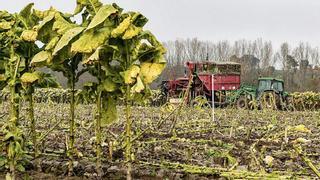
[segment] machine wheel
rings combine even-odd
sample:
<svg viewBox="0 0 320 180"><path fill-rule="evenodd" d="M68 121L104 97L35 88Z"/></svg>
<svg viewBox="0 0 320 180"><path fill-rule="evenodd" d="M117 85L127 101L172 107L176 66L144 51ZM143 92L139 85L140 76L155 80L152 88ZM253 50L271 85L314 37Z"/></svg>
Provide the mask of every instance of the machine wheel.
<svg viewBox="0 0 320 180"><path fill-rule="evenodd" d="M248 109L248 103L249 103L247 98L244 96L240 96L240 98L238 98L237 102L236 102L238 110L239 109Z"/></svg>
<svg viewBox="0 0 320 180"><path fill-rule="evenodd" d="M281 105L280 96L274 92L263 92L260 98L260 105L261 109L267 109L278 110Z"/></svg>

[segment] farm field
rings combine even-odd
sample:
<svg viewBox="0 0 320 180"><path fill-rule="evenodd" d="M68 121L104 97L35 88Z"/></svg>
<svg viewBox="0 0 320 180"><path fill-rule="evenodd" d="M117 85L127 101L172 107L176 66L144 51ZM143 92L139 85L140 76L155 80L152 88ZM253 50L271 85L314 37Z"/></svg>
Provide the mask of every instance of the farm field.
<svg viewBox="0 0 320 180"><path fill-rule="evenodd" d="M320 167L320 145L319 141L320 127L320 111L251 111L232 109L215 109L215 121L212 121L211 109L201 109L184 107L180 109L172 106L154 107L142 107L132 106L132 157L133 161L132 168L133 179L162 179L166 178L173 179L180 179L185 178L189 179L236 178L272 178L276 179L285 178L311 179L317 177L315 173ZM64 178L68 173L68 158L66 154L68 141L68 112L69 104L49 103L35 103L35 116L40 144L41 155L39 159L31 161L25 165L27 171L18 177L55 177ZM95 135L94 122L95 106L79 104L76 108L76 117L75 144L77 155L74 160L74 178L96 179L95 162ZM102 147L103 157L102 168L104 172L103 178L121 179L126 177L126 169L124 152L125 146L125 110L121 105L118 109L119 120L109 127L103 128ZM28 119L26 115L26 106L22 104L20 122L19 126L24 130L27 141L26 145L29 156L33 153L32 146L27 144L31 142ZM4 124L9 115L8 109L9 105L5 102L0 105L0 125ZM36 163L40 161L42 173L36 173Z"/></svg>

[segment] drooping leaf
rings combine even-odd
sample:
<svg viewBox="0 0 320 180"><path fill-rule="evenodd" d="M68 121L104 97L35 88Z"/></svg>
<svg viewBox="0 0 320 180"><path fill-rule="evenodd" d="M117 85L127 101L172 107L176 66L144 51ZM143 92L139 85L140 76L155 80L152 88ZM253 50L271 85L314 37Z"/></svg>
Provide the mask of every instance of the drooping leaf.
<svg viewBox="0 0 320 180"><path fill-rule="evenodd" d="M135 65L133 65L129 67L129 69L121 73L121 74L124 79L125 84L132 84L136 81L136 77L137 77L140 71L140 70L139 66Z"/></svg>
<svg viewBox="0 0 320 180"><path fill-rule="evenodd" d="M144 83L147 84L149 84L153 82L161 73L165 67L165 63L159 63L143 62L145 63L141 63L141 72L140 72Z"/></svg>
<svg viewBox="0 0 320 180"><path fill-rule="evenodd" d="M78 26L74 24L69 22L65 19L58 13L55 15L55 22L53 23L53 27L52 27L55 32L56 30L58 34L63 35L69 30Z"/></svg>
<svg viewBox="0 0 320 180"><path fill-rule="evenodd" d="M116 101L113 97L109 96L108 95L106 103L107 102L104 106L107 106L103 108L103 111L101 121L101 127L105 127L118 120L118 115L116 105Z"/></svg>
<svg viewBox="0 0 320 180"><path fill-rule="evenodd" d="M115 38L118 37L122 36L129 27L131 23L131 17L129 16L125 18L111 33L111 36Z"/></svg>
<svg viewBox="0 0 320 180"><path fill-rule="evenodd" d="M31 30L26 30L22 32L21 37L24 41L31 42L35 42L37 39L38 34L37 31Z"/></svg>
<svg viewBox="0 0 320 180"><path fill-rule="evenodd" d="M54 55L55 55L63 48L68 45L69 45L70 41L82 32L85 29L82 27L76 27L74 28L73 28L67 31L61 38L54 49L53 54Z"/></svg>
<svg viewBox="0 0 320 180"><path fill-rule="evenodd" d="M89 64L93 62L94 61L95 61L99 60L100 56L99 56L101 48L102 47L98 47L95 51L96 52L92 53L89 57L88 55L88 58L84 58L84 61L83 59L82 64Z"/></svg>
<svg viewBox="0 0 320 180"><path fill-rule="evenodd" d="M138 75L136 83L131 89L131 92L134 93L141 93L141 91L145 89L145 87L140 77Z"/></svg>
<svg viewBox="0 0 320 180"><path fill-rule="evenodd" d="M46 64L48 62L52 60L52 56L50 52L46 51L41 51L35 55L31 61L31 65L36 66L42 66Z"/></svg>
<svg viewBox="0 0 320 180"><path fill-rule="evenodd" d="M117 11L118 10L111 5L105 5L101 7L90 23L87 28L87 30L89 30L93 28L94 28L102 23L112 14L116 13Z"/></svg>
<svg viewBox="0 0 320 180"><path fill-rule="evenodd" d="M91 53L100 46L105 43L105 42L108 38L110 35L110 31L111 31L109 27L104 28L100 29L97 31L92 30L86 31L81 35L79 39L72 44L71 49L72 52L83 53Z"/></svg>
<svg viewBox="0 0 320 180"><path fill-rule="evenodd" d="M38 31L38 35L37 39L44 43L48 43L53 37L56 37L56 33L52 30L52 28L54 21L54 13L49 14L51 15L46 16L43 20L38 26L34 27L35 30Z"/></svg>

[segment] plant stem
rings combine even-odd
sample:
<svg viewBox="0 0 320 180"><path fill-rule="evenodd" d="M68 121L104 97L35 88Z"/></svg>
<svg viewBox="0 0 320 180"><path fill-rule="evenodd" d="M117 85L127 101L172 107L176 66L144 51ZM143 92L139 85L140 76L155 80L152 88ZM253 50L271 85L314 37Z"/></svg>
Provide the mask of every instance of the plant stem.
<svg viewBox="0 0 320 180"><path fill-rule="evenodd" d="M126 149L125 153L127 165L127 180L131 180L131 150L132 146L131 139L131 117L130 119L131 110L129 102L130 91L130 87L131 86L127 85L126 96L126 104L125 102L126 110Z"/></svg>
<svg viewBox="0 0 320 180"><path fill-rule="evenodd" d="M96 159L96 169L98 176L99 177L101 178L103 174L102 169L102 162L101 158L102 150L101 143L102 145L102 140L101 123L101 100L102 94L101 89L98 88L98 93L96 105L97 106L96 119L96 125L95 129L96 137ZM98 77L100 77L101 67L100 61L98 64ZM101 84L101 80L102 79L98 78L99 84Z"/></svg>
<svg viewBox="0 0 320 180"><path fill-rule="evenodd" d="M74 157L73 159L74 151L75 133L75 82L74 77L73 75L71 82L71 90L70 113L70 117L69 126L70 130L69 135L69 150L68 154L69 156L69 168L68 176L72 176L73 172L73 165Z"/></svg>

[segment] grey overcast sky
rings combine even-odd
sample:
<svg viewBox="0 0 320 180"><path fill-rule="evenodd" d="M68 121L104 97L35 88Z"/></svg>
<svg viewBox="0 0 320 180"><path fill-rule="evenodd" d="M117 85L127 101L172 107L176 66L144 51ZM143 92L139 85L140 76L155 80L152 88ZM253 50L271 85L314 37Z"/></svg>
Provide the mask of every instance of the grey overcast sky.
<svg viewBox="0 0 320 180"><path fill-rule="evenodd" d="M127 11L139 11L149 18L147 28L151 30L161 41L174 40L178 38L191 38L196 37L202 40L216 41L223 40L228 40L232 41L240 39L244 39L253 40L260 37L265 40L271 40L276 46L285 40L294 46L301 41L308 42L314 46L320 46L320 0L113 0L101 0L105 3L110 3L115 2ZM46 9L52 6L62 11L69 12L73 12L76 0L2 0L0 9L6 9L11 12L17 12L29 2L34 2L37 9Z"/></svg>

